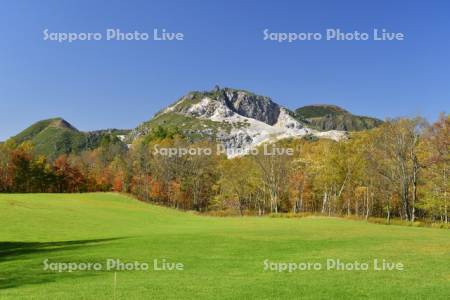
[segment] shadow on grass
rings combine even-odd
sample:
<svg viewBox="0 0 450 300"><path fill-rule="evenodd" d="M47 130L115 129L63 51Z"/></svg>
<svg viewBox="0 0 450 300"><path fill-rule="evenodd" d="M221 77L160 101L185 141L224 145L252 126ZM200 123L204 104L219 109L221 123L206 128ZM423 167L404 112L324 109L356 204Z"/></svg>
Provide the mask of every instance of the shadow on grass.
<svg viewBox="0 0 450 300"><path fill-rule="evenodd" d="M84 247L89 247L96 246L102 243L122 239L124 238L117 238L80 240L53 242L0 242L0 290L4 289L13 288L28 284L40 284L48 282L53 282L64 277L78 277L93 276L96 274L92 272L66 273L57 273L43 270L43 260L48 257L43 257L39 264L35 264L35 255L51 254L62 251L75 250ZM14 262L14 260L24 260L21 262ZM72 262L76 262L75 258Z"/></svg>
<svg viewBox="0 0 450 300"><path fill-rule="evenodd" d="M85 245L91 246L99 243L117 240L123 238L109 238L107 239L76 240L71 241L49 242L0 242L0 263L6 260L10 260L18 258L21 256L26 255L38 253L58 251L75 249Z"/></svg>

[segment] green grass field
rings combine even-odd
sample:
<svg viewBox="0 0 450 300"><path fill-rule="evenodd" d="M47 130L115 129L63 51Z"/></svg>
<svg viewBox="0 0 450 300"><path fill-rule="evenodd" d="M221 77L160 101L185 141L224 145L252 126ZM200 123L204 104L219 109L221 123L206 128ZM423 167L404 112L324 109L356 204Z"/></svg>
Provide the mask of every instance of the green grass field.
<svg viewBox="0 0 450 300"><path fill-rule="evenodd" d="M232 299L347 299L351 298L386 299L450 299L450 230L379 225L333 218L311 217L307 218L233 217L224 218L201 216L146 204L124 196L110 193L100 194L58 194L0 195L0 299ZM321 262L324 266L327 258L350 262L372 262L374 258L404 263L404 271L354 271L318 270L287 272L264 271L264 259L276 262ZM96 271L56 272L44 270L44 259L54 262L97 262L103 264L109 258L130 262L138 261L149 263L150 271ZM184 271L153 271L153 259L184 263Z"/></svg>

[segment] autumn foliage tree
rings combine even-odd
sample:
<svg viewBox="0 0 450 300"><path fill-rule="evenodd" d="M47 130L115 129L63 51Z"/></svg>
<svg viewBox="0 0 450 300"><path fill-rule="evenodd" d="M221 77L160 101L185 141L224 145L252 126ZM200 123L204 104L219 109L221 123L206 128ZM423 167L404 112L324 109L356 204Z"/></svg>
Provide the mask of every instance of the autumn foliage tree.
<svg viewBox="0 0 450 300"><path fill-rule="evenodd" d="M448 223L450 186L450 117L442 114L437 122L429 126L420 118L408 119L404 118L388 120L376 129L349 134L347 138L338 142L327 139L288 139L260 146L254 154L227 159L223 154L216 153L215 141L185 137L179 129L156 128L145 137L139 138L127 149L115 138L104 138L99 148L76 154L63 155L56 158L35 155L33 145L27 142L16 146L13 142L0 143L0 192L70 192L103 191L128 192L145 201L154 202L180 209L204 212L214 210L235 214L306 213L355 216L363 218L385 218L389 223L394 217L413 222L418 219L435 222ZM168 155L158 151L164 148L194 150L194 154ZM294 150L291 154L270 152L271 147ZM198 149L213 149L209 154L198 153Z"/></svg>

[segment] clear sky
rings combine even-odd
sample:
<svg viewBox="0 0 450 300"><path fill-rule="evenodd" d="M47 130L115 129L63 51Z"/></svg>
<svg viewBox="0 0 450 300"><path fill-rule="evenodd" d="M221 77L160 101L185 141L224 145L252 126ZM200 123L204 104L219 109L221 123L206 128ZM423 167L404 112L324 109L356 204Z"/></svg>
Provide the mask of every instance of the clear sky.
<svg viewBox="0 0 450 300"><path fill-rule="evenodd" d="M15 134L37 120L59 116L64 118L81 130L112 128L132 128L151 118L153 114L191 90L210 90L216 85L241 88L272 97L275 101L290 108L317 103L338 104L354 113L384 118L389 117L422 115L433 121L441 111L449 111L450 95L450 1L236 1L232 0L214 1L197 0L171 1L77 1L43 0L39 1L3 0L0 4L0 141ZM328 28L339 28L347 32L358 31L371 33L375 27L405 33L405 41L307 41L284 43L263 40L263 32L266 28L273 32L323 32ZM152 32L154 28L184 33L184 41L81 41L70 43L43 40L43 31L46 27L51 32L104 32L108 28L118 28L123 31Z"/></svg>

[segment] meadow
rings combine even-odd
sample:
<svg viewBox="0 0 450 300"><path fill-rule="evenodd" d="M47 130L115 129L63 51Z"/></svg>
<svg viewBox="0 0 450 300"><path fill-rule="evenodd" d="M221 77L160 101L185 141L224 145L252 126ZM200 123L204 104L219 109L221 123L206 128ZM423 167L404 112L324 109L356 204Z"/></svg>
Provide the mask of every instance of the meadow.
<svg viewBox="0 0 450 300"><path fill-rule="evenodd" d="M450 299L450 230L441 229L372 224L361 221L324 217L284 218L258 217L215 217L174 210L141 202L123 195L111 193L80 194L0 194L0 299L223 299ZM102 266L101 270L61 272L45 268L45 261L62 266L68 263L96 263ZM274 263L318 263L323 267L319 270L284 270L264 269L267 261ZM149 270L105 270L105 263L108 259L149 264ZM357 262L369 264L369 270L326 270L327 259L350 263ZM374 259L381 261L400 263L404 266L403 270L374 270L372 264ZM176 263L182 264L184 270L154 270L155 258L159 268Z"/></svg>

